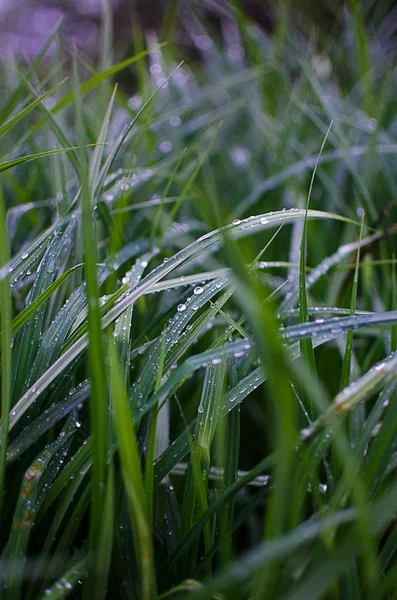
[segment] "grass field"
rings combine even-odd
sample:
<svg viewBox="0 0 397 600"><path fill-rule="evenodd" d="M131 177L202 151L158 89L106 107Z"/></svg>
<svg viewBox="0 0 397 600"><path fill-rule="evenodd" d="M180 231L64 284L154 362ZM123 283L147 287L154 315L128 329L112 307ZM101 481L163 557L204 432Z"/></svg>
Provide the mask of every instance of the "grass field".
<svg viewBox="0 0 397 600"><path fill-rule="evenodd" d="M99 60L95 66L78 54L63 62L59 27L32 63L1 64L0 297L1 337L0 558L1 598L30 600L42 598L215 599L397 599L397 371L396 212L397 123L396 68L380 28L369 26L360 0L350 0L336 32L306 35L282 5L271 37L248 18L237 1L226 3L220 32L193 7L188 16L195 56L175 44L178 2L171 2L162 32L145 36L136 25L134 56L123 61L112 53L111 19L105 9ZM57 61L45 59L50 44L60 53ZM136 88L130 96L118 78Z"/></svg>

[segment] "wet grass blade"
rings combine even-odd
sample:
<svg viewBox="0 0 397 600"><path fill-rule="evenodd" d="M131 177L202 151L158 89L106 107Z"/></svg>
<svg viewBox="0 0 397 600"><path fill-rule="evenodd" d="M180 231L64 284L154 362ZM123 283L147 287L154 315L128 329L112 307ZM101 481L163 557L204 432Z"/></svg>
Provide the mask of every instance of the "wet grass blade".
<svg viewBox="0 0 397 600"><path fill-rule="evenodd" d="M302 236L300 250L299 288L299 310L301 323L309 321L308 312L307 291L306 280L306 265L307 243L307 218L310 202L313 186L319 162L333 123L332 120L325 136L315 165L310 183L306 204L306 209L305 218L303 224ZM311 338L300 341L301 352L307 369L316 375L316 362ZM308 400L309 402L309 415L313 418L313 407L310 393Z"/></svg>
<svg viewBox="0 0 397 600"><path fill-rule="evenodd" d="M91 384L90 407L90 415L92 434L93 468L92 473L92 493L88 558L88 577L85 592L99 598L103 597L106 591L101 575L102 567L98 562L103 547L102 528L102 514L105 497L105 473L106 455L108 443L107 434L108 397L105 373L105 353L104 348L105 342L100 323L99 294L97 278L97 250L96 225L92 218L93 202L92 195L93 191L89 181L88 165L83 137L84 127L83 109L78 91L78 83L77 66L75 61L74 68L74 83L75 87L77 128L79 133L79 147L82 218L82 228L84 239L85 267L85 276L87 288L88 320L88 366Z"/></svg>

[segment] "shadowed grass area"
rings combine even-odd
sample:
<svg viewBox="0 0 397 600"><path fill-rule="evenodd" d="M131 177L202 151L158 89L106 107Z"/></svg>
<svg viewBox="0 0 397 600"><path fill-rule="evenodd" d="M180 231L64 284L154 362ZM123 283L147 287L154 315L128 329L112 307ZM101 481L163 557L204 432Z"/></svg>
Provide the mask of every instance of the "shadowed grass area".
<svg viewBox="0 0 397 600"><path fill-rule="evenodd" d="M318 45L315 30L308 39L291 16L289 2L280 3L276 31L271 37L254 24L238 2L225 3L219 32L192 3L184 17L201 60L185 60L176 41L177 3L171 3L163 28L166 39L135 29L136 56L110 64L112 31L109 5L104 11L99 67L89 66L90 78L80 81L87 60L75 55L72 74L44 60L48 45L60 36L59 26L30 67L3 65L3 96L0 111L0 321L1 325L0 574L2 597L9 599L69 598L223 598L228 599L395 598L396 558L397 309L395 242L396 224L396 66L380 42L384 24L371 30L362 4L352 0L340 18L340 30ZM116 79L122 71L132 78L137 91L130 98Z"/></svg>

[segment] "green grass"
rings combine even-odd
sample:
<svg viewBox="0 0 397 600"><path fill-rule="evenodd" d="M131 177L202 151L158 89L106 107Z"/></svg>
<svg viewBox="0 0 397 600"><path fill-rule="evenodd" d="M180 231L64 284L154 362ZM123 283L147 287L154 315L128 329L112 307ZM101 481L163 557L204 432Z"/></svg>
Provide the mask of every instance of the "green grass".
<svg viewBox="0 0 397 600"><path fill-rule="evenodd" d="M396 230L396 67L380 40L382 28L366 27L368 17L361 3L351 0L338 28L321 45L315 29L305 36L305 22L290 2L280 2L275 35L264 34L235 1L225 5L228 16L220 33L193 2L186 22L178 20L178 2L170 3L158 45L147 43L144 30L135 23L135 57L112 56L112 30L108 3L104 14L98 67L76 55L71 73L45 59L49 45L61 34L59 25L30 66L3 64L0 116L0 321L1 325L0 566L1 599L109 598L354 599L397 599L397 481ZM177 41L178 28L186 25L207 47L197 58L182 54ZM122 75L135 83L135 94L129 99Z"/></svg>

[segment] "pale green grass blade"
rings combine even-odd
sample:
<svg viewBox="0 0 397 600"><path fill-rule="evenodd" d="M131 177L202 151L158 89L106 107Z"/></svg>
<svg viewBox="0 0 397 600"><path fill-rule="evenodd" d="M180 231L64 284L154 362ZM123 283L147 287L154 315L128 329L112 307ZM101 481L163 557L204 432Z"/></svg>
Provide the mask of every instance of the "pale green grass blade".
<svg viewBox="0 0 397 600"><path fill-rule="evenodd" d="M95 189L104 153L106 141L107 141L110 122L117 90L117 86L115 86L108 104L107 110L103 120L102 126L97 139L97 145L95 148L90 161L89 176L90 183Z"/></svg>
<svg viewBox="0 0 397 600"><path fill-rule="evenodd" d="M45 598L53 600L62 600L69 597L72 592L78 587L79 581L85 578L86 570L86 558L80 558L70 569L69 568L63 576L55 582L53 586L46 588L44 594L41 598Z"/></svg>
<svg viewBox="0 0 397 600"><path fill-rule="evenodd" d="M0 164L0 173L4 172L18 165L31 161L61 153L73 152L77 150L77 147L66 147L64 148L47 151L25 156L8 161Z"/></svg>
<svg viewBox="0 0 397 600"><path fill-rule="evenodd" d="M36 106L40 104L58 88L66 81L65 79L42 95L37 98L29 104L23 109L19 111L16 115L8 120L0 126L0 137L4 135L12 129L15 125L32 111Z"/></svg>

